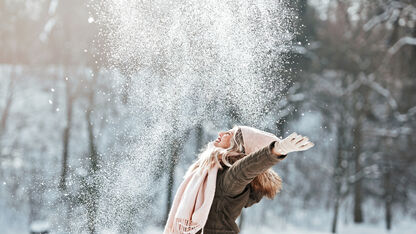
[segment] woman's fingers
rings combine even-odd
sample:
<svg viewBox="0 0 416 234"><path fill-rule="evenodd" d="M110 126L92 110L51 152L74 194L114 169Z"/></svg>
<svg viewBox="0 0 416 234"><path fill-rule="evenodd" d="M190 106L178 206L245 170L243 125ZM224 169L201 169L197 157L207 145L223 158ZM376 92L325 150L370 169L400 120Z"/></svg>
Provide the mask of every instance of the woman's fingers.
<svg viewBox="0 0 416 234"><path fill-rule="evenodd" d="M308 142L308 138L307 137L303 137L298 141L295 143L298 145L302 145Z"/></svg>
<svg viewBox="0 0 416 234"><path fill-rule="evenodd" d="M304 150L306 150L314 146L314 143L310 142L308 142L308 143L303 145L298 148L303 151Z"/></svg>
<svg viewBox="0 0 416 234"><path fill-rule="evenodd" d="M293 141L292 141L296 146L297 142L298 142L304 137L300 135L297 135Z"/></svg>
<svg viewBox="0 0 416 234"><path fill-rule="evenodd" d="M294 138L298 135L296 134L298 133L294 132L288 136L287 139L289 139L289 141L292 141L294 139L296 139Z"/></svg>

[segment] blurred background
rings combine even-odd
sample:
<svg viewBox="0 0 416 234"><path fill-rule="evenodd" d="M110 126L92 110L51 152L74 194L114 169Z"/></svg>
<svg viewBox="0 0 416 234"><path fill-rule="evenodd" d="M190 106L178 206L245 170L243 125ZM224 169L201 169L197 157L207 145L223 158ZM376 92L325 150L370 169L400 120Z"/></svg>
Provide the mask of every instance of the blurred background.
<svg viewBox="0 0 416 234"><path fill-rule="evenodd" d="M283 191L273 200L263 199L259 204L244 210L237 222L243 233L416 233L416 203L416 138L413 134L416 127L416 3L412 0L366 0L220 1L186 1L56 0L0 0L0 233L162 233L172 200L187 168L206 144L216 139L218 131L226 130L237 124L251 125L274 133L283 138L294 132L308 137L316 145L308 151L294 153L273 168L283 178Z"/></svg>

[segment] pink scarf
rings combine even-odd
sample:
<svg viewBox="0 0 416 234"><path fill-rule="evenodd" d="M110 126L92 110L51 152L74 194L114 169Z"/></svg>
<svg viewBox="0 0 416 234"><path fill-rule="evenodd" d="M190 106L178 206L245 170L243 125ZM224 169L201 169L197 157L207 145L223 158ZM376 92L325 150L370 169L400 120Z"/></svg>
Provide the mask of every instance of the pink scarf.
<svg viewBox="0 0 416 234"><path fill-rule="evenodd" d="M210 169L198 167L188 175L185 175L184 180L179 187L174 199L163 234L194 234L204 227L212 204L215 192L217 172L219 167L215 166Z"/></svg>

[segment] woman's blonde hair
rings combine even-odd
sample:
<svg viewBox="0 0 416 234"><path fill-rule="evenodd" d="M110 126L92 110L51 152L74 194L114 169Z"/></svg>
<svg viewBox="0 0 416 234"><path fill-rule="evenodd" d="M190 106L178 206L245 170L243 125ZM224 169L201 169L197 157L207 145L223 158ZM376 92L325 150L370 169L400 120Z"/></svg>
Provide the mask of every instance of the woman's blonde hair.
<svg viewBox="0 0 416 234"><path fill-rule="evenodd" d="M197 161L192 164L188 170L186 175L191 172L195 169L199 167L200 168L211 168L217 165L221 169L223 169L223 165L230 167L231 165L227 158L234 156L240 156L244 155L244 148L242 140L242 136L241 131L238 126L234 126L230 131L234 134L233 135L230 141L230 146L226 149L219 147L214 146L214 142L209 142L206 146L198 155Z"/></svg>
<svg viewBox="0 0 416 234"><path fill-rule="evenodd" d="M234 132L230 142L230 146L226 149L214 146L214 142L209 142L206 146L198 155L197 161L192 164L186 172L185 177L197 169L210 169L216 165L222 170L224 166L230 167L237 161L246 156L244 148L244 143L242 133L240 127L235 124L232 129L228 131ZM281 189L281 178L271 169L269 169L259 175L250 183L254 191L258 192L262 195L264 195L272 199Z"/></svg>

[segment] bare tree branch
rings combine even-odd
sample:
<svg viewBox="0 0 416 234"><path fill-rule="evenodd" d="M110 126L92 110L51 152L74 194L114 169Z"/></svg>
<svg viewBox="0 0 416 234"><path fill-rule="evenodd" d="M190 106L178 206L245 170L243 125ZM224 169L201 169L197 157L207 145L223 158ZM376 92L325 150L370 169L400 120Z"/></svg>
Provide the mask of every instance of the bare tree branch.
<svg viewBox="0 0 416 234"><path fill-rule="evenodd" d="M388 53L390 56L394 54L399 50L405 45L416 45L416 38L412 37L406 36L398 40L392 47L388 49Z"/></svg>

